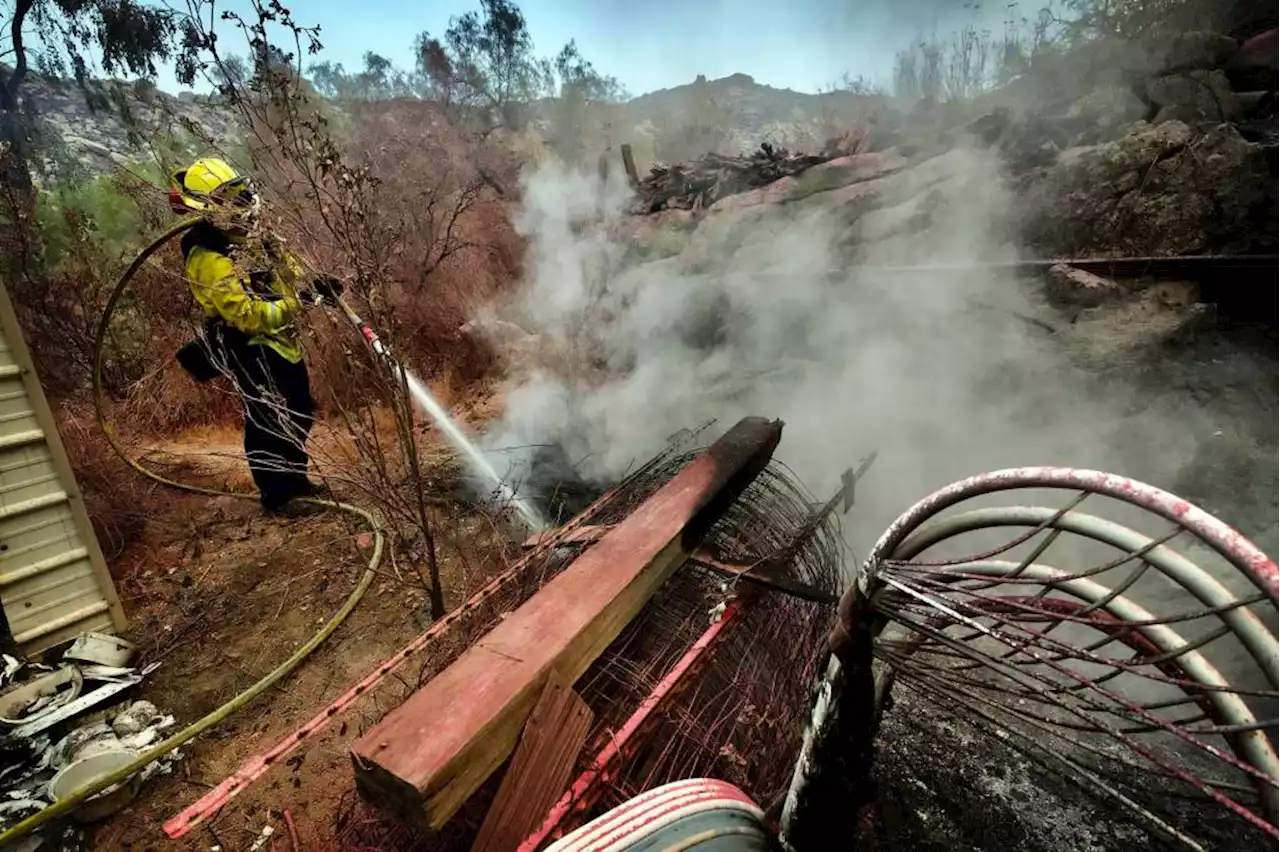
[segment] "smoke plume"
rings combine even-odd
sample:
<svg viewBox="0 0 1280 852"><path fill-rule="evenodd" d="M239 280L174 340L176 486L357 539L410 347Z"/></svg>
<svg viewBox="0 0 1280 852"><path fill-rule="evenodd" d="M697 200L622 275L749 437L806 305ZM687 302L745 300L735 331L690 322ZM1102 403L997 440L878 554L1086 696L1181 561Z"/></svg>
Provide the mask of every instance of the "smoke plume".
<svg viewBox="0 0 1280 852"><path fill-rule="evenodd" d="M1124 382L1100 381L1078 368L1051 331L1028 318L1044 311L1033 284L999 271L912 273L877 271L874 267L1010 260L1020 252L1010 226L1012 205L995 161L979 151L957 150L889 178L881 206L856 216L816 195L802 203L708 214L695 230L672 230L685 243L678 254L655 260L620 235L637 226L623 214L627 188L549 167L528 178L517 226L530 243L525 276L517 298L500 313L537 336L541 354L516 373L504 416L485 436L488 449L510 448L501 457L507 466L535 445L560 444L583 476L603 482L615 479L662 447L671 433L715 417L720 431L748 413L786 421L778 456L822 499L838 487L840 473L874 450L879 459L858 487L858 505L845 524L852 542L863 551L893 517L932 490L965 475L1007 466L1053 464L1101 468L1167 484L1194 449L1191 430L1163 426Z"/></svg>

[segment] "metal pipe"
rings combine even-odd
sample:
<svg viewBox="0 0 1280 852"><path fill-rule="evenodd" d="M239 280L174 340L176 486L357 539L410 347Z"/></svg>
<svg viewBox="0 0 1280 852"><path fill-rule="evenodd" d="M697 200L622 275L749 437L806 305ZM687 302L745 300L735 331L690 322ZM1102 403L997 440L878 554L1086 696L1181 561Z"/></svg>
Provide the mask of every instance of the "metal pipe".
<svg viewBox="0 0 1280 852"><path fill-rule="evenodd" d="M1205 691L1204 697L1226 724L1247 726L1256 723L1256 718L1237 694L1221 689L1230 686L1215 666L1198 651L1189 648L1189 643L1173 629L1164 624L1146 624L1133 629L1161 651L1173 658L1189 677L1199 683L1214 688ZM1090 579L1078 577L1052 566L1030 564L1019 575L1072 595L1089 604L1098 604L1102 610L1125 622L1140 623L1153 620L1155 615L1124 596L1114 596L1109 588ZM1236 748L1243 759L1272 778L1280 780L1280 761L1263 731L1253 730L1238 736ZM999 560L964 563L964 570L995 577L1011 575L1021 563ZM1275 791L1272 787L1269 798L1275 800Z"/></svg>
<svg viewBox="0 0 1280 852"><path fill-rule="evenodd" d="M924 522L947 508L974 496L1021 488L1061 488L1102 494L1143 508L1187 529L1236 567L1274 603L1280 602L1280 574L1275 563L1237 530L1181 497L1130 478L1099 471L1046 466L1003 469L966 478L940 489L915 504L891 524L876 543L859 571L858 584L865 594L881 562L892 557L899 545Z"/></svg>
<svg viewBox="0 0 1280 852"><path fill-rule="evenodd" d="M1249 652L1274 688L1280 685L1280 647L1274 634L1256 614L1243 606L1227 610L1237 599L1225 586L1197 565L1169 547L1161 546L1151 547L1153 540L1125 526L1091 515L1074 511L1064 513L1045 507L1029 507L1018 506L979 509L933 522L912 533L895 551L894 560L909 560L946 539L979 529L1010 526L1047 527L1074 533L1126 551L1145 551L1140 558L1169 578L1175 580L1200 602L1221 611L1220 616Z"/></svg>

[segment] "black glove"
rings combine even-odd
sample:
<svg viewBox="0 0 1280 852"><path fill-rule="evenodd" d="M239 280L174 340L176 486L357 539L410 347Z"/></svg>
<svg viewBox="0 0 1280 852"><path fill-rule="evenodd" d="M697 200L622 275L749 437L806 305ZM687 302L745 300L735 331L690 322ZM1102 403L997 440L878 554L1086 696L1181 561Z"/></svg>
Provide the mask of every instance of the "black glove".
<svg viewBox="0 0 1280 852"><path fill-rule="evenodd" d="M344 291L344 286L337 278L330 276L319 276L312 283L312 289L318 302L326 302L333 305Z"/></svg>

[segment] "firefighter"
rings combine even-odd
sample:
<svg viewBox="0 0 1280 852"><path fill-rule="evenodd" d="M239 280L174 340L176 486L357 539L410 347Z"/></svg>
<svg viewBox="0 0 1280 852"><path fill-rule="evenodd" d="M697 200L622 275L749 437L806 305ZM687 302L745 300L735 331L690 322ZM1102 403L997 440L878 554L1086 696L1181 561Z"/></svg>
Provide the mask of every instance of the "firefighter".
<svg viewBox="0 0 1280 852"><path fill-rule="evenodd" d="M179 351L179 361L200 381L227 374L232 378L244 404L244 451L265 512L294 518L322 511L321 507L295 498L328 496L327 489L309 479L306 442L315 419L316 408L294 319L303 306L336 302L343 285L328 275L311 280L310 289L302 289L304 274L298 260L285 250L276 236L259 231L260 199L251 183L220 159L203 158L171 176L170 201L175 212L198 212L203 219L183 235L181 247L190 288L205 316L204 335Z"/></svg>

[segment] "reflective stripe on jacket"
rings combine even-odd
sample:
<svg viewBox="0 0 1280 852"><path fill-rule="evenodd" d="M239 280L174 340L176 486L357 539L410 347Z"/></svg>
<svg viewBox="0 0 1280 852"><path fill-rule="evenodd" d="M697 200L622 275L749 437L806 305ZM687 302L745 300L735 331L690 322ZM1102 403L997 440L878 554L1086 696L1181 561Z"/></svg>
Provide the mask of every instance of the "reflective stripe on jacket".
<svg viewBox="0 0 1280 852"><path fill-rule="evenodd" d="M302 360L301 346L293 320L300 308L295 288L302 275L302 270L296 259L286 252L272 253L257 240L238 244L212 226L200 225L183 237L182 248L186 261L185 270L193 295L207 317L217 317L250 337L249 343L269 346L292 364Z"/></svg>

